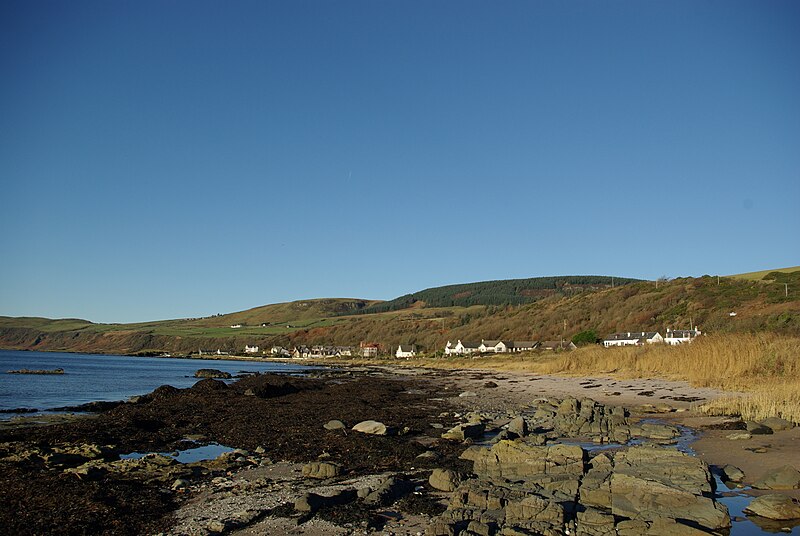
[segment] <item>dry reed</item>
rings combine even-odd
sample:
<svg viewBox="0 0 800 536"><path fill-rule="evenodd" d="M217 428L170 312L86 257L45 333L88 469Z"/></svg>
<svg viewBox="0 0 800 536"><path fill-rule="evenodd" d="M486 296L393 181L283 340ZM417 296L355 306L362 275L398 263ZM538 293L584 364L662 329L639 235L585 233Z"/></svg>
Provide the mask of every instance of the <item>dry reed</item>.
<svg viewBox="0 0 800 536"><path fill-rule="evenodd" d="M761 333L703 336L692 343L673 347L661 344L637 347L605 348L594 346L553 354L507 354L476 358L417 359L409 361L391 361L392 363L437 368L475 368L530 372L542 374L563 374L579 376L600 374L626 378L660 378L686 381L697 387L709 387L730 391L745 391L743 395L726 396L704 405L700 409L712 414L739 415L746 419L759 419L769 416L779 416L800 423L800 338ZM388 361L374 361L384 364Z"/></svg>

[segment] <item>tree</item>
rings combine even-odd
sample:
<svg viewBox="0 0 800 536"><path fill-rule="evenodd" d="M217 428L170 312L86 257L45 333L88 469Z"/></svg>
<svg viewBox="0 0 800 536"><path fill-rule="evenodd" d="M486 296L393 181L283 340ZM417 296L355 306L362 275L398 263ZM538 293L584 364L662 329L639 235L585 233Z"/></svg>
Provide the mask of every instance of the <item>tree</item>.
<svg viewBox="0 0 800 536"><path fill-rule="evenodd" d="M591 329L580 332L573 336L571 340L577 346L584 346L590 344L595 344L600 342L600 338L596 334L595 330Z"/></svg>

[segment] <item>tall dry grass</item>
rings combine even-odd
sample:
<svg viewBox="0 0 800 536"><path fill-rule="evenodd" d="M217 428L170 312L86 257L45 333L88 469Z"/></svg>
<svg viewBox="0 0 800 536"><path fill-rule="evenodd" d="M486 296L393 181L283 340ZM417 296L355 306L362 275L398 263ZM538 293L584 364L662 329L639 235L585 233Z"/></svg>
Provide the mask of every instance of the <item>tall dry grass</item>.
<svg viewBox="0 0 800 536"><path fill-rule="evenodd" d="M556 359L540 364L539 369L547 373L592 374L603 373L629 377L655 377L682 380L699 387L711 387L729 391L743 391L744 393L719 398L699 408L711 414L739 415L746 419L761 419L772 416L777 416L800 423L800 339L769 334L738 334L736 335L702 337L691 344L674 347L662 345L608 349L596 347L580 349L571 353L560 354Z"/></svg>
<svg viewBox="0 0 800 536"><path fill-rule="evenodd" d="M719 388L729 390L748 390L755 383L769 383L789 381L800 381L800 339L769 334L737 334L724 336L708 336L697 339L693 343L673 347L661 344L638 347L611 348L589 347L561 354L555 359L540 365L542 371L549 373L614 373L630 377L659 377L685 380L696 386Z"/></svg>
<svg viewBox="0 0 800 536"><path fill-rule="evenodd" d="M744 393L720 398L699 408L711 414L739 415L746 419L759 419L769 416L778 416L800 423L800 338L761 333L704 336L689 344L672 347L665 345L651 345L639 347L607 348L593 346L556 354L507 354L476 358L420 359L392 363L439 368L475 368L529 372L542 374L595 375L608 375L623 378L660 378L685 381L697 387L708 387ZM375 361L384 364L388 361Z"/></svg>

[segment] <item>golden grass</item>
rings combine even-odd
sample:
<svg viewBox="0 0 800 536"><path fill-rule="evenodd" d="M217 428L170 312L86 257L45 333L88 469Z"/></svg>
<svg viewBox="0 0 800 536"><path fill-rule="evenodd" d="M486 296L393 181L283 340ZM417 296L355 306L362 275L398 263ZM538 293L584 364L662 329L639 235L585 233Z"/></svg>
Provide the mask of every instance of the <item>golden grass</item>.
<svg viewBox="0 0 800 536"><path fill-rule="evenodd" d="M769 416L778 416L800 423L800 338L763 333L704 336L690 344L678 346L654 345L640 347L606 348L595 346L554 354L507 354L488 357L399 360L371 360L372 364L390 364L452 369L471 368L580 376L605 375L623 378L660 378L686 381L695 387L708 387L729 391L741 391L745 393L723 397L699 408L711 414L739 415L746 419L759 419ZM353 360L354 363L365 364L364 360Z"/></svg>

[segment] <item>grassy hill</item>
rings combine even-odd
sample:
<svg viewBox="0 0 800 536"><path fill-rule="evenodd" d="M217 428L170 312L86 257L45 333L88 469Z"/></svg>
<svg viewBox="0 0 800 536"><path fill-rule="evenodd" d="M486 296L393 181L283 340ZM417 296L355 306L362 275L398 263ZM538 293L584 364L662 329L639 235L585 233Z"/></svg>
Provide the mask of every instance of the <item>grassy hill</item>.
<svg viewBox="0 0 800 536"><path fill-rule="evenodd" d="M400 310L412 307L468 307L476 305L520 305L533 302L552 295L571 296L589 290L598 290L631 283L639 280L627 278L614 278L607 276L558 276L521 279L501 280L451 285L427 289L366 307L358 312L366 314Z"/></svg>
<svg viewBox="0 0 800 536"><path fill-rule="evenodd" d="M775 273L782 274L787 274L800 271L800 266L793 267L770 270L766 270L739 274L728 276L733 278L749 280L766 280L775 279L770 275Z"/></svg>
<svg viewBox="0 0 800 536"><path fill-rule="evenodd" d="M665 282L621 280L627 284L613 287L590 281L582 283L566 278L550 278L552 287L535 289L544 292L531 303L433 306L462 292L462 284L412 294L428 300L380 302L355 299L319 299L270 305L214 317L131 324L95 324L84 320L0 317L0 347L8 348L89 352L134 353L153 350L181 353L220 349L241 352L246 344L259 346L313 344L357 345L361 341L377 342L388 348L401 344L416 344L421 350L441 350L447 341L492 339L541 340L568 338L584 330L593 330L601 336L615 331L660 330L698 326L706 333L741 333L768 332L800 336L800 270L789 272L766 272L767 279L754 280L731 277L683 278ZM472 285L473 297L480 296L483 288L517 289L515 296L525 290L517 280ZM380 306L394 302L386 311Z"/></svg>

